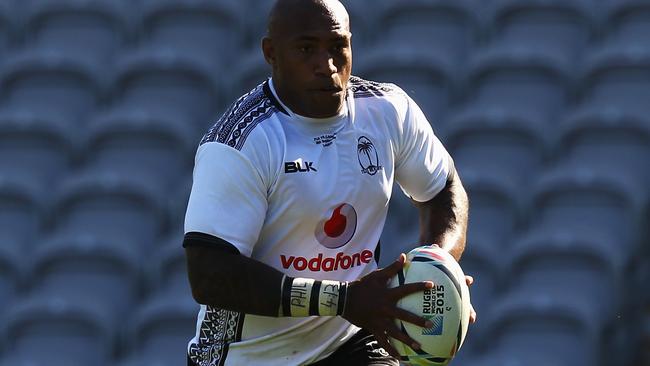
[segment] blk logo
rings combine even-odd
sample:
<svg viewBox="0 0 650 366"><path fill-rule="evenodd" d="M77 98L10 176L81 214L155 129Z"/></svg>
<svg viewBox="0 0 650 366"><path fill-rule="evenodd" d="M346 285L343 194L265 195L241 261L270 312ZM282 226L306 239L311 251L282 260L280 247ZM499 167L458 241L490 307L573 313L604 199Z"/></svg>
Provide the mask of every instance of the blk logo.
<svg viewBox="0 0 650 366"><path fill-rule="evenodd" d="M293 162L285 162L285 173L288 174L295 173L299 173L318 172L316 171L318 170L313 167L313 162L306 162L297 161Z"/></svg>

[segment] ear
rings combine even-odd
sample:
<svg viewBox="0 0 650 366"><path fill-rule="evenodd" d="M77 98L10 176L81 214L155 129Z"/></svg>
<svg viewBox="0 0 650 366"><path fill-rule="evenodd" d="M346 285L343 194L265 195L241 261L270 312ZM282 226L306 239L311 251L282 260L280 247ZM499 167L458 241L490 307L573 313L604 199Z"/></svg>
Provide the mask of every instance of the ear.
<svg viewBox="0 0 650 366"><path fill-rule="evenodd" d="M272 39L269 37L264 37L262 40L262 50L266 61L269 65L274 66L275 64L275 48L274 48Z"/></svg>

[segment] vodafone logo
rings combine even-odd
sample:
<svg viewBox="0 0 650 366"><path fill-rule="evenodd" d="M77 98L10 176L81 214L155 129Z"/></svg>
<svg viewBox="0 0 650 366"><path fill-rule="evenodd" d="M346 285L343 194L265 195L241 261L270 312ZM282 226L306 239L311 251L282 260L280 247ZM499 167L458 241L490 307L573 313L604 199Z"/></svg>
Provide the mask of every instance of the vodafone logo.
<svg viewBox="0 0 650 366"><path fill-rule="evenodd" d="M335 257L324 257L323 253L319 253L316 257L310 258L281 255L280 259L283 268L286 269L293 267L294 270L301 271L309 270L314 272L323 271L327 272L341 269L346 270L353 267L371 263L373 259L373 252L369 250L363 250L362 252L349 255L342 252L337 253Z"/></svg>
<svg viewBox="0 0 650 366"><path fill-rule="evenodd" d="M315 236L320 244L328 248L333 249L341 247L349 242L352 238L356 230L357 222L357 215L354 207L347 203L343 203L335 207L328 217L320 221L317 225L315 231Z"/></svg>

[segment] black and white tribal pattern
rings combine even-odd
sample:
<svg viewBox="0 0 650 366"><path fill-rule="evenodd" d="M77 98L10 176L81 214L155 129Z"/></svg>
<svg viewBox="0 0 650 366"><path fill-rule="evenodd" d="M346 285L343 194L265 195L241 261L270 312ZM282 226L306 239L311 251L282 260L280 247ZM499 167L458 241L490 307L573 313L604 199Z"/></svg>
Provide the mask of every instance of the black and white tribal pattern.
<svg viewBox="0 0 650 366"><path fill-rule="evenodd" d="M209 306L206 306L206 312L205 317L201 325L199 339L197 344L191 344L189 351L189 357L197 366L220 366L224 365L230 343L241 341L241 335L244 319L244 313L225 310Z"/></svg>
<svg viewBox="0 0 650 366"><path fill-rule="evenodd" d="M349 84L348 89L353 92L355 98L380 97L392 92L395 92L396 90L391 84L383 83L376 82L363 79L355 76L351 76L349 80Z"/></svg>
<svg viewBox="0 0 650 366"><path fill-rule="evenodd" d="M201 140L200 145L210 142L217 142L225 144L238 150L241 150L248 136L251 132L258 124L272 115L276 110L274 103L269 99L264 91L264 84L261 84L250 92L237 100L212 127Z"/></svg>

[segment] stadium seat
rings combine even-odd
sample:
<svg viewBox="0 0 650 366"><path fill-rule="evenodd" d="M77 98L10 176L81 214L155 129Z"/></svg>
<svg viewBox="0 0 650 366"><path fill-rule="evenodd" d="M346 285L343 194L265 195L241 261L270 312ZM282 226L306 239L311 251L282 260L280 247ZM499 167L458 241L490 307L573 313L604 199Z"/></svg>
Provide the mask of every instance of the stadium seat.
<svg viewBox="0 0 650 366"><path fill-rule="evenodd" d="M64 124L36 114L31 110L27 109L23 111L0 111L0 169L3 175L27 180L36 186L51 188L70 171L75 161L76 150L72 130Z"/></svg>
<svg viewBox="0 0 650 366"><path fill-rule="evenodd" d="M214 118L214 114L224 102L221 97L221 87L215 75L214 66L207 64L188 54L182 54L170 49L143 49L124 54L116 64L116 73L113 82L113 89L115 99L119 106L134 107L145 110L149 113L165 114L169 117L187 125L191 131L199 130L203 133L206 126L206 121Z"/></svg>
<svg viewBox="0 0 650 366"><path fill-rule="evenodd" d="M649 108L647 97L647 91L650 86L650 47L646 46L627 47L623 45L611 45L597 50L588 57L581 80L581 99L583 104L596 105L606 105L629 111L647 115Z"/></svg>
<svg viewBox="0 0 650 366"><path fill-rule="evenodd" d="M589 165L595 170L611 171L642 184L650 184L650 171L647 164L650 159L650 118L637 113L629 113L623 109L607 105L593 105L579 110L567 116L562 122L558 132L559 136L554 149L556 160L563 164L575 167Z"/></svg>
<svg viewBox="0 0 650 366"><path fill-rule="evenodd" d="M138 248L148 248L150 244L166 227L166 217L163 207L164 194L155 187L133 177L128 178L104 171L88 171L67 179L55 194L55 202L48 214L50 226L57 235L69 234L90 236L97 239L108 240L119 245L134 246Z"/></svg>
<svg viewBox="0 0 650 366"><path fill-rule="evenodd" d="M138 309L129 321L126 344L129 345L131 357L137 360L145 360L148 362L140 365L150 365L173 366L186 364L187 344L196 332L196 322L199 307L190 296L165 296L153 298Z"/></svg>
<svg viewBox="0 0 650 366"><path fill-rule="evenodd" d="M192 186L192 175L187 175L175 188L167 205L169 221L169 232L173 235L179 233L181 236L184 232L184 224L186 211Z"/></svg>
<svg viewBox="0 0 650 366"><path fill-rule="evenodd" d="M143 285L139 270L140 254L139 248L123 245L106 240L74 233L44 240L33 252L31 261L30 286L32 295L39 297L48 295L61 298L76 304L85 304L98 310L115 321L120 320L137 302Z"/></svg>
<svg viewBox="0 0 650 366"><path fill-rule="evenodd" d="M526 288L532 288L555 298L572 297L580 297L593 306L602 317L613 317L629 310L628 297L640 283L633 277L630 258L619 248L617 244L597 235L566 233L557 233L549 231L531 233L515 243L507 256L508 270L507 285L512 292L522 291ZM602 301L604 289L607 293L608 301Z"/></svg>
<svg viewBox="0 0 650 366"><path fill-rule="evenodd" d="M259 49L255 49L246 54L242 55L242 62L237 66L236 77L232 79L232 83L228 88L232 93L228 99L234 101L242 95L248 92L269 78L272 72L271 66L267 64Z"/></svg>
<svg viewBox="0 0 650 366"><path fill-rule="evenodd" d="M475 14L465 1L443 0L430 1L424 0L403 2L384 2L379 6L380 12L374 25L381 26L381 34L376 35L381 43L401 44L420 49L427 49L433 52L450 55L451 58L457 62L462 63L473 49L477 36L477 21Z"/></svg>
<svg viewBox="0 0 650 366"><path fill-rule="evenodd" d="M4 312L7 307L19 296L21 295L25 286L26 265L23 262L21 255L22 252L18 245L9 242L15 239L0 233L0 314ZM0 350L0 355L2 354Z"/></svg>
<svg viewBox="0 0 650 366"><path fill-rule="evenodd" d="M575 366L590 366L598 364L599 356L598 346L602 338L603 328L602 319L589 302L571 296L560 298L530 288L525 293L512 293L498 301L492 308L492 314L482 326L490 331L481 338L484 349L499 353L506 352L517 358L523 357L530 362L538 363L543 360L548 362L549 358Z"/></svg>
<svg viewBox="0 0 650 366"><path fill-rule="evenodd" d="M105 64L111 60L115 54L127 41L130 31L129 11L125 2L105 0L32 0L27 9L25 24L26 41L28 45L40 48L51 49L64 52L76 58L83 58L96 63Z"/></svg>
<svg viewBox="0 0 650 366"><path fill-rule="evenodd" d="M473 277L475 281L470 288L470 292L471 302L477 314L477 322L470 326L467 337L463 346L463 350L468 353L476 353L480 348L481 338L486 332L483 326L491 314L491 308L497 298L502 297L505 289L504 283L505 271L500 267L499 258L495 253L501 251L497 246L490 247L484 243L479 243L480 239L474 240L468 239L465 250L459 263L464 273Z"/></svg>
<svg viewBox="0 0 650 366"><path fill-rule="evenodd" d="M458 171L469 198L470 204L470 219L468 225L467 240L473 246L480 245L489 250L505 250L511 246L510 240L520 229L525 221L524 211L515 184L508 184L504 178L497 176L483 175L474 170L458 167Z"/></svg>
<svg viewBox="0 0 650 366"><path fill-rule="evenodd" d="M229 65L237 56L242 47L244 30L242 22L243 14L238 13L242 9L233 1L222 1L200 0L187 1L167 0L142 0L142 33L148 45L154 47L171 48L182 54L189 54L217 64Z"/></svg>
<svg viewBox="0 0 650 366"><path fill-rule="evenodd" d="M548 155L547 151L549 143L546 137L545 124L534 116L504 109L483 109L472 106L448 119L444 139L445 145L452 155L456 165L460 172L469 169L484 176L491 176L499 179L514 187L523 187L534 179L536 174L543 168Z"/></svg>
<svg viewBox="0 0 650 366"><path fill-rule="evenodd" d="M83 122L80 118L87 114L97 107L103 96L105 84L103 74L99 69L98 65L84 61L66 53L62 50L27 49L4 60L4 65L0 72L0 85L4 85L0 92L0 98L5 100L4 110L26 112L70 125L78 126Z"/></svg>
<svg viewBox="0 0 650 366"><path fill-rule="evenodd" d="M624 177L605 171L595 170L587 166L582 167L560 168L545 173L532 189L531 198L531 231L552 231L560 234L571 233L578 235L596 235L616 244L619 250L632 254L638 245L641 214L641 209L647 201L647 192Z"/></svg>
<svg viewBox="0 0 650 366"><path fill-rule="evenodd" d="M607 36L607 43L612 44L621 44L631 46L639 45L640 46L647 46L647 38L644 36L650 32L650 3L644 0L619 0L615 1L610 1L605 3L606 13L605 29Z"/></svg>
<svg viewBox="0 0 650 366"><path fill-rule="evenodd" d="M183 240L183 232L176 232L167 239L163 241L158 241L157 250L148 264L149 289L151 293L172 295L178 298L183 297L192 297L188 278L185 251L182 246Z"/></svg>
<svg viewBox="0 0 650 366"><path fill-rule="evenodd" d="M173 186L180 177L190 175L196 143L200 138L185 126L163 114L156 115L154 111L132 107L118 108L97 116L86 128L84 164L94 170L102 170L126 177L139 175L151 184L166 190Z"/></svg>
<svg viewBox="0 0 650 366"><path fill-rule="evenodd" d="M114 347L114 331L110 322L94 308L56 298L40 296L23 300L13 305L8 311L3 313L3 319L0 323L0 334L6 357L3 365L20 365L79 366L86 365L109 366L109 359Z"/></svg>
<svg viewBox="0 0 650 366"><path fill-rule="evenodd" d="M507 48L491 47L475 54L468 67L466 82L466 100L474 108L484 111L494 109L508 113L533 116L550 124L558 113L562 112L570 98L574 82L570 75L571 66L556 54L546 52L538 48Z"/></svg>
<svg viewBox="0 0 650 366"><path fill-rule="evenodd" d="M15 9L13 9L10 2L4 1L0 3L0 57L4 57L8 51L11 47L15 37L15 24L14 20Z"/></svg>
<svg viewBox="0 0 650 366"><path fill-rule="evenodd" d="M5 241L2 246L12 246L11 243L25 245L29 245L38 235L44 227L44 216L42 211L48 206L48 201L47 197L33 181L24 179L11 175L4 175L4 170L0 177L0 235Z"/></svg>
<svg viewBox="0 0 650 366"><path fill-rule="evenodd" d="M552 366L572 366L574 365L556 356L535 358L507 350L497 352L487 350L489 351L483 353L478 357L472 359L468 362L464 363L463 359L453 361L453 366ZM462 351L458 354L462 356Z"/></svg>
<svg viewBox="0 0 650 366"><path fill-rule="evenodd" d="M432 50L403 48L397 45L392 45L389 47L370 50L364 55L360 55L356 64L356 74L363 78L379 82L388 82L396 84L409 94L418 104L434 127L434 131L439 125L439 121L455 98L457 93L456 86L456 75L453 70L453 61L443 54L438 53Z"/></svg>
<svg viewBox="0 0 650 366"><path fill-rule="evenodd" d="M493 2L489 24L492 41L496 44L501 44L507 47L522 47L542 49L546 51L573 57L579 56L587 46L594 36L596 20L592 5L585 1L539 0L498 0Z"/></svg>

